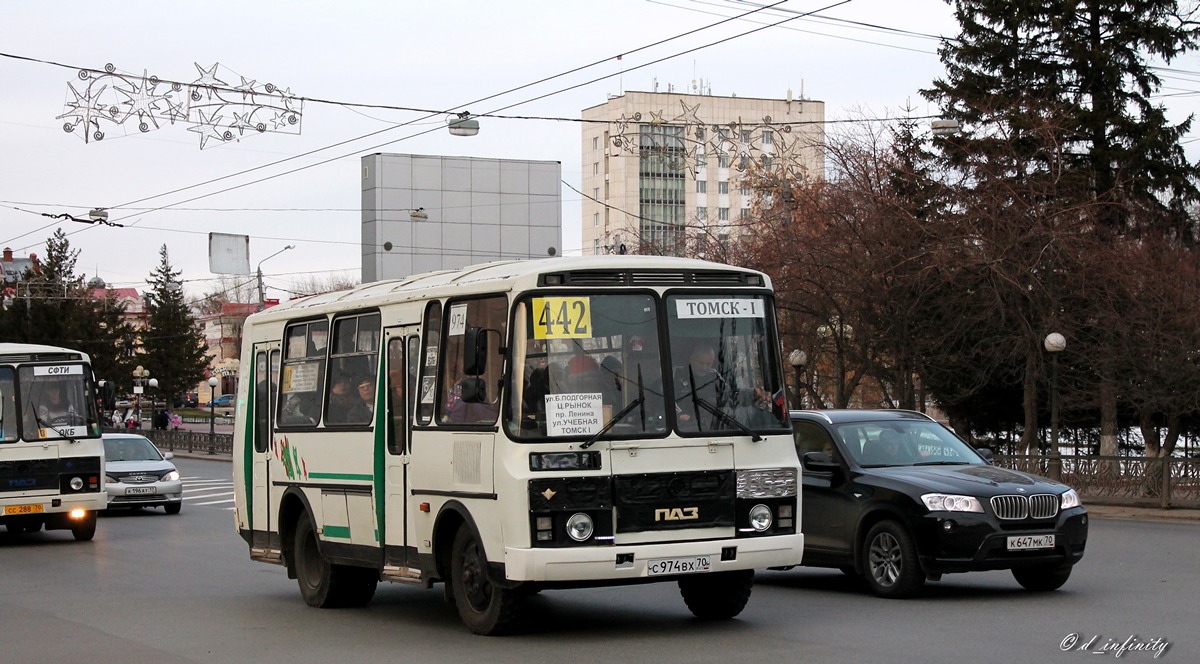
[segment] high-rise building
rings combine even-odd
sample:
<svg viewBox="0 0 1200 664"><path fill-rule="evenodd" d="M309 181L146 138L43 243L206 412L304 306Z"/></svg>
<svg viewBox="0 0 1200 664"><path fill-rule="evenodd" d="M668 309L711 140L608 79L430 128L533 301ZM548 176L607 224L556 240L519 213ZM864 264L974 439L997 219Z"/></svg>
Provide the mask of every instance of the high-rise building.
<svg viewBox="0 0 1200 664"><path fill-rule="evenodd" d="M795 176L820 177L823 169L824 102L800 99L768 99L651 92L627 92L582 111L582 254L633 252L650 247L667 254L683 252L688 227L703 228L721 238L736 234L739 224L749 217L754 195L743 183L743 176L762 170Z"/></svg>

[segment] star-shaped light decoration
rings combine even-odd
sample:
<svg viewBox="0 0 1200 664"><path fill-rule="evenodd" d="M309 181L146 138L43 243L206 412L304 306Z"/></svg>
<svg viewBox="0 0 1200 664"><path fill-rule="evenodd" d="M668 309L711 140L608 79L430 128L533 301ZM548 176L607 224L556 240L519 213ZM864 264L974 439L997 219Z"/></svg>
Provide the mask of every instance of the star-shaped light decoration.
<svg viewBox="0 0 1200 664"><path fill-rule="evenodd" d="M249 103L254 104L254 99L256 80L252 80L248 81L244 76L241 76L241 84L235 87L234 89L242 92L244 102L248 96L249 98Z"/></svg>
<svg viewBox="0 0 1200 664"><path fill-rule="evenodd" d="M113 89L129 98L123 104L130 107L118 123L122 124L132 117L136 115L139 121L139 128L144 132L150 130L144 120L149 119L156 129L159 128L154 112L159 110L158 103L164 99L167 95L156 95L155 90L158 84L158 80L148 76L145 70L139 86L136 82L122 77L121 80L129 85L130 89L126 90L118 85Z"/></svg>
<svg viewBox="0 0 1200 664"><path fill-rule="evenodd" d="M199 110L201 121L195 125L188 128L188 131L195 132L200 136L200 148L205 149L208 138L215 138L223 142L229 139L229 132L219 125L222 118L220 115L206 116L203 110Z"/></svg>
<svg viewBox="0 0 1200 664"><path fill-rule="evenodd" d="M167 104L167 108L163 116L173 125L176 120L186 120L188 116L188 111L184 106L185 102L183 98L177 103L171 102L169 94L164 96L164 100Z"/></svg>
<svg viewBox="0 0 1200 664"><path fill-rule="evenodd" d="M89 139L89 124L93 123L95 115L103 115L102 104L98 104L97 99L106 89L108 85L101 85L99 90L93 95L90 82L83 95L69 82L68 87L75 100L66 101L66 112L55 119L75 118L74 122L64 123L64 131L73 132L76 127L82 125L85 142Z"/></svg>

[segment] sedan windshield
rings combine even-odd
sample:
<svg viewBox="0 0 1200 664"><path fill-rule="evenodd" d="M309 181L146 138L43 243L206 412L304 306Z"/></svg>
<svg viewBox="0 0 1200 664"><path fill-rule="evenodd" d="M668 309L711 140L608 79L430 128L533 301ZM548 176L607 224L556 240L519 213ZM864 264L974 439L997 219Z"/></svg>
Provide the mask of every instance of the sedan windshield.
<svg viewBox="0 0 1200 664"><path fill-rule="evenodd" d="M947 429L936 422L917 420L889 420L885 421L850 423L837 426L836 430L842 441L842 447L853 461L864 467L934 465L982 464L986 463L976 452Z"/></svg>
<svg viewBox="0 0 1200 664"><path fill-rule="evenodd" d="M105 457L106 462L127 461L157 461L163 458L156 447L148 439L138 436L124 436L104 439Z"/></svg>

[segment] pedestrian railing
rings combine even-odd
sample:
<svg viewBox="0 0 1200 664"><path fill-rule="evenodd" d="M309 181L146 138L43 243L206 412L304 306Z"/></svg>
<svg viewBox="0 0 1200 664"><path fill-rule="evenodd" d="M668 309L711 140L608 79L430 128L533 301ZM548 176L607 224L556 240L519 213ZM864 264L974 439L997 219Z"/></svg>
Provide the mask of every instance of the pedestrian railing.
<svg viewBox="0 0 1200 664"><path fill-rule="evenodd" d="M215 433L146 429L105 428L105 433L136 433L151 439L160 450L173 452L184 451L191 453L204 453L216 455L232 455L233 447L233 435L226 433Z"/></svg>
<svg viewBox="0 0 1200 664"><path fill-rule="evenodd" d="M1154 506L1163 508L1174 507L1200 508L1200 458L1058 455L1046 455L997 455L994 461L996 465L1041 475L1060 481L1074 488L1085 502Z"/></svg>

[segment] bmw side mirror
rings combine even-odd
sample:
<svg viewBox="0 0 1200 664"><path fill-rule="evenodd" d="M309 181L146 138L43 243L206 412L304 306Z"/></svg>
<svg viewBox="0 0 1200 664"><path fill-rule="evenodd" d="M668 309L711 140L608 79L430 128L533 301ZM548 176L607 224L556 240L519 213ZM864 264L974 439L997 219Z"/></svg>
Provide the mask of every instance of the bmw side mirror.
<svg viewBox="0 0 1200 664"><path fill-rule="evenodd" d="M839 464L824 452L816 451L803 453L802 461L803 467L807 470L815 472L834 472L840 468Z"/></svg>

